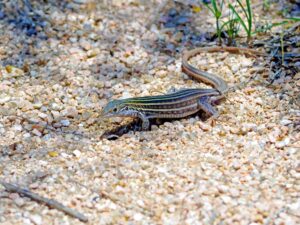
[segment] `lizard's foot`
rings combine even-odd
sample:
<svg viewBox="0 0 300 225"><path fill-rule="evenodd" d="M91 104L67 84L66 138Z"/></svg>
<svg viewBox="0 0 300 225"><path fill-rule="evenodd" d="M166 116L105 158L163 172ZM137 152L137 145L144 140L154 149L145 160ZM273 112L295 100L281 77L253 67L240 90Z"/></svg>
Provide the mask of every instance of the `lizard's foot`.
<svg viewBox="0 0 300 225"><path fill-rule="evenodd" d="M150 127L150 123L149 120L146 120L145 122L145 119L142 123L142 130L144 131L148 131Z"/></svg>
<svg viewBox="0 0 300 225"><path fill-rule="evenodd" d="M215 119L219 116L219 114L215 108L211 105L211 100L209 96L202 96L204 97L200 97L199 101L198 99L198 104L199 108L205 112L207 114Z"/></svg>

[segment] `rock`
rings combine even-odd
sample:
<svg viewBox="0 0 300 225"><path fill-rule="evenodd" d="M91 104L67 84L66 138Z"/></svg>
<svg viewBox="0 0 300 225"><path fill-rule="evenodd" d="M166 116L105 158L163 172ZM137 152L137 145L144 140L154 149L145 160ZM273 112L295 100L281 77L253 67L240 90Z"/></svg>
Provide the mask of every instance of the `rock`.
<svg viewBox="0 0 300 225"><path fill-rule="evenodd" d="M54 119L56 120L60 117L60 113L57 111L53 111L55 110L51 111L51 113Z"/></svg>
<svg viewBox="0 0 300 225"><path fill-rule="evenodd" d="M44 113L39 113L38 115L39 117L44 119L48 117L48 115Z"/></svg>
<svg viewBox="0 0 300 225"><path fill-rule="evenodd" d="M32 132L33 134L39 137L43 135L42 134L39 130L35 129L33 129Z"/></svg>
<svg viewBox="0 0 300 225"><path fill-rule="evenodd" d="M59 122L63 125L62 126L68 127L70 125L70 121L68 120L62 120Z"/></svg>
<svg viewBox="0 0 300 225"><path fill-rule="evenodd" d="M135 221L141 221L143 219L143 215L139 213L135 213L133 217Z"/></svg>
<svg viewBox="0 0 300 225"><path fill-rule="evenodd" d="M50 157L56 157L60 154L56 151L49 151L48 154Z"/></svg>
<svg viewBox="0 0 300 225"><path fill-rule="evenodd" d="M22 207L25 203L25 201L22 197L18 197L14 199L14 203L19 207Z"/></svg>
<svg viewBox="0 0 300 225"><path fill-rule="evenodd" d="M231 71L234 73L238 72L238 71L240 67L240 65L236 63L235 64L231 66Z"/></svg>
<svg viewBox="0 0 300 225"><path fill-rule="evenodd" d="M96 48L88 50L87 55L89 58L95 57L96 56L100 54L100 49Z"/></svg>
<svg viewBox="0 0 300 225"><path fill-rule="evenodd" d="M80 46L85 50L87 51L91 49L92 48L91 44L87 41L85 40L81 40L80 42Z"/></svg>
<svg viewBox="0 0 300 225"><path fill-rule="evenodd" d="M12 98L6 94L1 94L0 97L0 104L3 104L7 102Z"/></svg>
<svg viewBox="0 0 300 225"><path fill-rule="evenodd" d="M292 121L287 119L282 119L280 122L280 124L284 126L288 125L292 123Z"/></svg>
<svg viewBox="0 0 300 225"><path fill-rule="evenodd" d="M78 157L78 159L81 155L81 152L80 151L76 149L76 150L73 151L74 156Z"/></svg>
<svg viewBox="0 0 300 225"><path fill-rule="evenodd" d="M10 74L11 77L19 77L24 75L24 71L23 70L18 68L11 65L7 65L5 68L7 73Z"/></svg>
<svg viewBox="0 0 300 225"><path fill-rule="evenodd" d="M23 127L19 124L15 124L17 125L13 125L15 126L13 127L15 131L22 131Z"/></svg>
<svg viewBox="0 0 300 225"><path fill-rule="evenodd" d="M68 107L61 112L62 116L73 118L77 117L78 116L78 112L76 108L74 107Z"/></svg>
<svg viewBox="0 0 300 225"><path fill-rule="evenodd" d="M38 102L35 102L32 104L35 109L40 109L43 105L41 102L37 101Z"/></svg>
<svg viewBox="0 0 300 225"><path fill-rule="evenodd" d="M62 108L62 106L61 106L55 102L53 102L50 106L52 110L60 111Z"/></svg>
<svg viewBox="0 0 300 225"><path fill-rule="evenodd" d="M283 140L279 142L276 142L275 145L277 148L281 148L286 146L290 143L290 139L288 137Z"/></svg>
<svg viewBox="0 0 300 225"><path fill-rule="evenodd" d="M42 223L42 217L40 215L34 214L36 215L30 215L30 219L33 223L37 225L41 225Z"/></svg>
<svg viewBox="0 0 300 225"><path fill-rule="evenodd" d="M242 67L248 67L252 65L252 61L250 59L246 58L242 58L240 62Z"/></svg>

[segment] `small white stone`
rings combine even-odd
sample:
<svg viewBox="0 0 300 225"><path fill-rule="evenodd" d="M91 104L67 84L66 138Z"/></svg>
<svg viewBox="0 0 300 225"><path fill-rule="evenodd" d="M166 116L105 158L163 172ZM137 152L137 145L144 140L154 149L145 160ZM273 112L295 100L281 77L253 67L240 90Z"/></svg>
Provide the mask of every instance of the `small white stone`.
<svg viewBox="0 0 300 225"><path fill-rule="evenodd" d="M239 190L235 188L231 188L230 191L229 191L232 197L238 197L239 195Z"/></svg>
<svg viewBox="0 0 300 225"><path fill-rule="evenodd" d="M54 110L58 111L61 110L62 107L58 105L58 104L54 102L54 103L51 104L51 109Z"/></svg>
<svg viewBox="0 0 300 225"><path fill-rule="evenodd" d="M38 109L42 107L44 105L40 102L35 102L34 104L33 102L33 107L36 109Z"/></svg>
<svg viewBox="0 0 300 225"><path fill-rule="evenodd" d="M74 156L79 157L80 157L81 153L80 151L76 149L76 150L73 151Z"/></svg>
<svg viewBox="0 0 300 225"><path fill-rule="evenodd" d="M52 110L51 112L54 119L56 119L60 117L60 113L58 111Z"/></svg>
<svg viewBox="0 0 300 225"><path fill-rule="evenodd" d="M285 138L285 139L281 141L276 143L275 145L277 148L281 148L286 146L290 143L290 139L289 138Z"/></svg>
<svg viewBox="0 0 300 225"><path fill-rule="evenodd" d="M31 137L30 133L27 133L23 134L23 136L25 139Z"/></svg>
<svg viewBox="0 0 300 225"><path fill-rule="evenodd" d="M78 116L78 112L76 108L74 107L69 107L67 108L62 111L62 115L67 117L71 117L73 118L77 116Z"/></svg>
<svg viewBox="0 0 300 225"><path fill-rule="evenodd" d="M239 69L240 65L239 64L236 64L232 65L231 69L233 73L236 73Z"/></svg>
<svg viewBox="0 0 300 225"><path fill-rule="evenodd" d="M22 131L22 126L18 124L17 125L13 125L15 126L13 127L15 131Z"/></svg>
<svg viewBox="0 0 300 225"><path fill-rule="evenodd" d="M39 215L35 214L35 215L30 216L30 218L34 224L38 225L42 224L42 217Z"/></svg>
<svg viewBox="0 0 300 225"><path fill-rule="evenodd" d="M0 104L3 104L7 102L11 99L11 97L6 95L1 95L0 98Z"/></svg>
<svg viewBox="0 0 300 225"><path fill-rule="evenodd" d="M280 122L280 124L284 126L288 125L292 123L292 121L287 119L282 119Z"/></svg>
<svg viewBox="0 0 300 225"><path fill-rule="evenodd" d="M18 206L20 207L24 205L25 203L24 199L22 197L18 197L14 199L14 203Z"/></svg>
<svg viewBox="0 0 300 225"><path fill-rule="evenodd" d="M137 214L134 214L133 218L135 219L133 220L140 221L143 219L143 215L139 213L135 213Z"/></svg>
<svg viewBox="0 0 300 225"><path fill-rule="evenodd" d="M242 67L248 67L252 65L252 61L250 59L246 58L245 58L240 61L242 62L240 62Z"/></svg>
<svg viewBox="0 0 300 225"><path fill-rule="evenodd" d="M33 132L31 133L35 134L35 135L40 137L42 134L41 132L36 129L35 129L31 131Z"/></svg>
<svg viewBox="0 0 300 225"><path fill-rule="evenodd" d="M38 115L39 117L45 119L43 118L47 118L48 115L44 113L39 113Z"/></svg>
<svg viewBox="0 0 300 225"><path fill-rule="evenodd" d="M106 145L105 144L102 148L104 152L109 153L111 152L110 146Z"/></svg>
<svg viewBox="0 0 300 225"><path fill-rule="evenodd" d="M63 158L69 158L70 157L67 153L63 152L60 154Z"/></svg>
<svg viewBox="0 0 300 225"><path fill-rule="evenodd" d="M122 99L129 98L133 97L132 96L128 91L124 91L122 95Z"/></svg>

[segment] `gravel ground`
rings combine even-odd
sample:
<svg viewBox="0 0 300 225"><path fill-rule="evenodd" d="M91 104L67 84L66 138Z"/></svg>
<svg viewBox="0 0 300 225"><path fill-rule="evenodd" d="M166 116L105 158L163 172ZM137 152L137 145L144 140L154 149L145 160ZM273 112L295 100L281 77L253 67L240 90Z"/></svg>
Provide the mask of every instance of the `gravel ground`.
<svg viewBox="0 0 300 225"><path fill-rule="evenodd" d="M159 52L153 45L162 35L154 25L149 30L144 26L150 19L161 1L114 1L108 5L96 4L92 1L74 0L59 4L55 1L33 6L39 9L41 25L36 25L37 35L31 36L9 21L9 17L14 13L7 8L0 12L0 17L6 15L0 22L0 179L17 184L43 196L54 199L85 214L89 219L89 224L285 224L300 224L300 163L299 102L300 74L282 79L271 85L267 81L268 72L256 73L259 64L244 56L225 54L202 54L191 59L192 64L218 74L226 79L231 86L240 86L228 94L226 100L217 106L220 116L217 120L202 121L198 116L164 123L148 132L130 132L113 141L98 138L104 131L126 122L118 118L103 121L99 117L99 111L110 99L166 93L170 88L195 87L202 86L182 73L180 55L175 58ZM82 224L79 220L70 217L61 212L30 200L15 193L7 193L0 185L0 224ZM204 12L199 14L199 27L210 30L214 21ZM9 1L3 1L9 7Z"/></svg>

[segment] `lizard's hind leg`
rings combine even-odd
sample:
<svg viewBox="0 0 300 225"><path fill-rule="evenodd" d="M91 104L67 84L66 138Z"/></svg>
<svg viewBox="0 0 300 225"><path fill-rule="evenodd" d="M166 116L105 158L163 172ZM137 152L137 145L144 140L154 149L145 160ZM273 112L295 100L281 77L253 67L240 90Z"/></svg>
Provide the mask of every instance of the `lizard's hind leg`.
<svg viewBox="0 0 300 225"><path fill-rule="evenodd" d="M199 110L200 109L202 110L210 116L214 117L212 118L217 118L219 115L218 111L213 107L211 103L210 98L209 96L202 96L198 101Z"/></svg>

